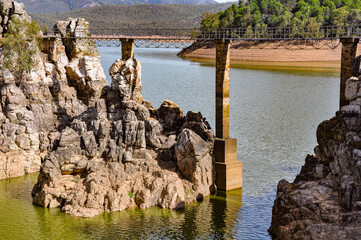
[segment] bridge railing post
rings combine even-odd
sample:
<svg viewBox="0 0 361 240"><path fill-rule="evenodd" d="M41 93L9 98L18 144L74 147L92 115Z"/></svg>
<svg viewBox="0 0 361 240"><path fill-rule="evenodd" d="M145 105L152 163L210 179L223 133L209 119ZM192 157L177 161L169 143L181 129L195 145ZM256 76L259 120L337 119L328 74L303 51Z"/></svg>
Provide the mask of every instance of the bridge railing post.
<svg viewBox="0 0 361 240"><path fill-rule="evenodd" d="M350 103L347 101L345 96L346 82L351 76L351 68L353 59L356 57L357 51L357 47L359 42L359 38L349 37L343 37L345 38L340 38L340 42L342 43L341 62L341 66L340 87L340 108Z"/></svg>
<svg viewBox="0 0 361 240"><path fill-rule="evenodd" d="M229 107L230 103L229 99L230 57L230 40L220 39L215 40L216 48L216 137L214 145L214 151L216 162L216 182L218 189L226 191L243 187L242 186L242 162L237 161L237 140L229 138Z"/></svg>

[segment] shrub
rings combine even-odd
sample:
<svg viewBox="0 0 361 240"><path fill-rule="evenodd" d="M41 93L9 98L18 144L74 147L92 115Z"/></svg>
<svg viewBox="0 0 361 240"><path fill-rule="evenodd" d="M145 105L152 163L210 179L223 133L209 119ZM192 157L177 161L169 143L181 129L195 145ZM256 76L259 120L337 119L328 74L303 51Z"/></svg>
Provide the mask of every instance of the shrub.
<svg viewBox="0 0 361 240"><path fill-rule="evenodd" d="M29 73L32 69L35 64L34 56L36 53L38 51L41 39L41 33L40 28L35 21L29 22L25 20L21 20L17 18L13 18L10 22L7 32L2 40L3 48L2 53L4 56L4 61L1 66L1 70L8 69L12 72L17 79L22 77L23 73Z"/></svg>

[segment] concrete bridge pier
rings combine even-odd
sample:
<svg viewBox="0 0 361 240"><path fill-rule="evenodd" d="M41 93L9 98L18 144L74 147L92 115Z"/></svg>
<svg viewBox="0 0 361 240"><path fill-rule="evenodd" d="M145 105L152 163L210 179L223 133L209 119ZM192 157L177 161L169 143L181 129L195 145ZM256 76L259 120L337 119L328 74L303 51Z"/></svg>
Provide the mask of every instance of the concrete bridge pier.
<svg viewBox="0 0 361 240"><path fill-rule="evenodd" d="M340 41L342 43L341 64L340 88L340 109L342 108L341 107L349 104L349 101L347 101L345 96L346 82L351 76L351 68L353 59L356 57L357 51L357 47L359 42L359 38L351 37L344 37L346 38L341 38Z"/></svg>
<svg viewBox="0 0 361 240"><path fill-rule="evenodd" d="M130 58L134 58L134 39L130 39L126 38L127 39L120 39L121 43L122 51L122 60L126 60Z"/></svg>
<svg viewBox="0 0 361 240"><path fill-rule="evenodd" d="M216 161L216 182L218 189L227 191L233 189L242 188L242 162L237 161L237 139L233 139L229 137L229 107L230 103L229 98L229 91L230 87L229 83L230 77L230 41L222 39L220 40L215 40L216 48L216 136L214 150Z"/></svg>

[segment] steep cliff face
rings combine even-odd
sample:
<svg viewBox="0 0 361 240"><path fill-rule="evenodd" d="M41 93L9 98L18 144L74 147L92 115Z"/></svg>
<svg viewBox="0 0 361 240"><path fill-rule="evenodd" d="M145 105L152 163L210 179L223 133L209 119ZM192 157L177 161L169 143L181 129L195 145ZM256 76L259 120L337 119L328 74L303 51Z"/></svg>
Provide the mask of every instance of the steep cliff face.
<svg viewBox="0 0 361 240"><path fill-rule="evenodd" d="M109 70L113 81L109 87L100 62L99 54L94 41L88 39L88 23L83 19L70 19L66 21L60 21L54 26L57 37L43 40L39 47L35 39L25 39L27 48L34 49L31 70L17 72L2 67L0 71L0 179L22 176L27 173L41 171L32 193L34 203L44 207L60 207L64 211L75 216L90 217L105 211L117 211L136 206L143 208L154 206L175 209L208 195L214 190L213 132L200 113L190 112L185 116L180 108L172 101L165 101L159 109L154 109L149 101L143 101L141 79L141 63L135 59L117 60ZM2 19L2 36L7 38L13 23L23 23L19 28L20 34L26 34L29 19L22 6L12 1L0 0L0 7ZM11 58L10 67L20 62L20 53L2 51L2 63ZM81 36L86 38L61 38Z"/></svg>
<svg viewBox="0 0 361 240"><path fill-rule="evenodd" d="M51 93L48 87L52 84L52 79L48 78L45 73L44 64L41 59L41 52L37 49L33 57L36 71L32 71L17 78L7 69L0 70L0 179L22 176L26 173L34 172L40 170L41 158L45 153L47 147L45 143L47 138L47 133L50 129L55 127L56 117L53 113L53 107L51 103ZM9 0L2 0L0 3L0 17L1 21L0 32L2 37L7 33L11 22L16 20L21 21L30 21L30 17L26 13L23 5ZM3 49L1 49L1 65L4 63ZM11 56L13 62L17 63L17 56ZM28 42L29 46L34 46L35 42Z"/></svg>
<svg viewBox="0 0 361 240"><path fill-rule="evenodd" d="M53 144L57 137L57 131L67 124L74 117L82 113L89 107L94 105L93 99L100 97L103 87L107 85L106 77L100 63L100 59L94 43L88 40L64 41L58 39L54 41L44 42L43 46L39 46L36 38L27 38L27 34L31 31L29 23L31 19L26 13L23 5L10 0L0 0L1 34L3 40L15 36L14 41L23 39L24 51L31 49L31 70L25 71L15 71L17 65L21 65L24 61L21 51L1 49L0 92L0 179L16 177L29 173L39 171L41 163L48 152L52 150ZM56 28L60 34L73 34L77 31L87 29L87 22L82 19L72 19L57 24ZM7 36L10 32L13 36ZM84 94L88 96L85 100ZM6 64L10 67L5 68Z"/></svg>
<svg viewBox="0 0 361 240"><path fill-rule="evenodd" d="M318 145L315 149L315 154L307 156L305 164L293 183L289 183L285 180L279 181L276 198L273 209L272 225L269 230L277 239L361 239L360 223L361 205L361 83L358 71L360 67L358 60L358 67L354 77L348 79L346 87L346 98L351 101L349 105L343 107L337 112L335 117L320 124L317 130L317 137Z"/></svg>

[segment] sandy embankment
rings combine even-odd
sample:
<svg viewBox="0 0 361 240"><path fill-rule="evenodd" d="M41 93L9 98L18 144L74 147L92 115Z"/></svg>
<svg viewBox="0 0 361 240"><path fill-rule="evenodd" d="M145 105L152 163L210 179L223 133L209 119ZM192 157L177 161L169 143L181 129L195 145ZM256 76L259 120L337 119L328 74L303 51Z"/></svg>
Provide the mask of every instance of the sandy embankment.
<svg viewBox="0 0 361 240"><path fill-rule="evenodd" d="M293 41L293 42L254 43L248 42L233 42L231 45L231 63L234 67L249 68L296 70L335 72L340 72L341 46L338 42L325 40L321 42L310 42L305 43ZM194 44L188 48L182 50L178 55L181 57L204 63L214 63L215 59L215 50L213 42L204 42Z"/></svg>

